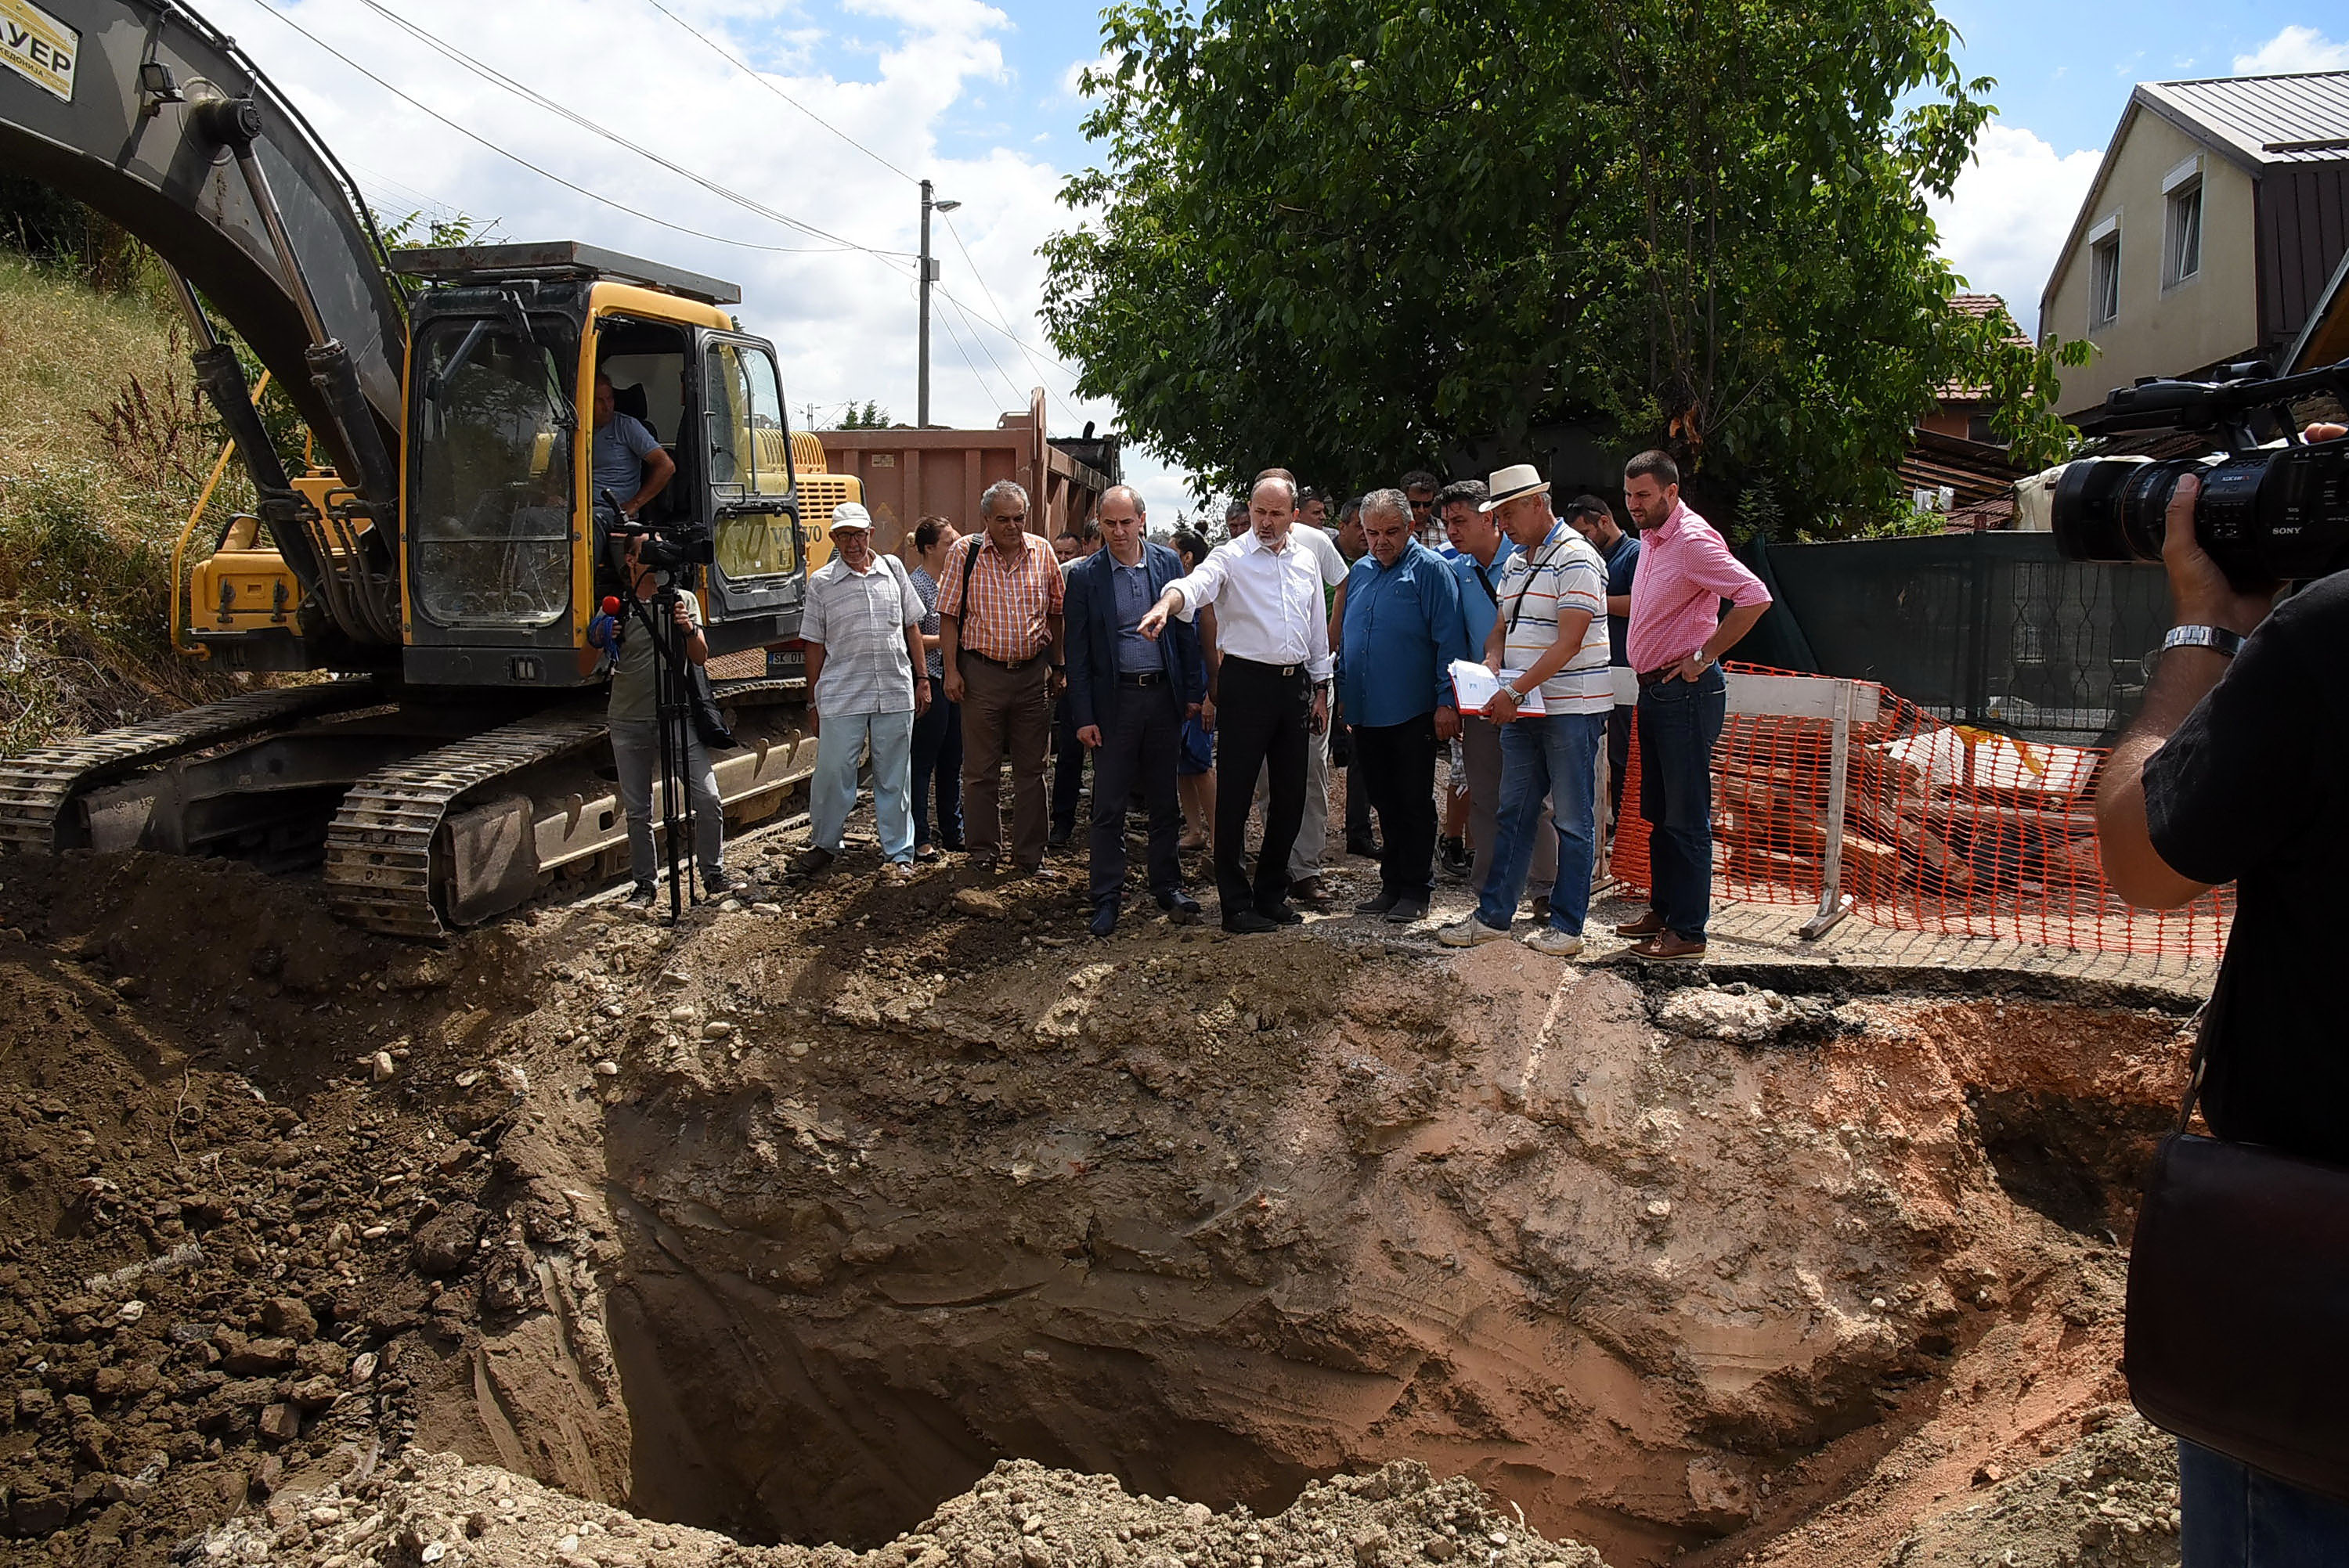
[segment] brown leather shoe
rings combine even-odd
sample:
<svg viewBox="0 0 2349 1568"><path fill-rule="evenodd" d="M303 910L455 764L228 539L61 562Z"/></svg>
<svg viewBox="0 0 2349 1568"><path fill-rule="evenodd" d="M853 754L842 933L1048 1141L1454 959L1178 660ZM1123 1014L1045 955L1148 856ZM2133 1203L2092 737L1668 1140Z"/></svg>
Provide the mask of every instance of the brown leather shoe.
<svg viewBox="0 0 2349 1568"><path fill-rule="evenodd" d="M1702 941L1690 941L1669 930L1664 930L1632 946L1629 951L1631 956L1643 961L1659 962L1679 962L1702 960L1706 954L1706 944Z"/></svg>
<svg viewBox="0 0 2349 1568"><path fill-rule="evenodd" d="M1318 909L1325 909L1332 903L1332 895L1318 875L1309 875L1293 882L1288 891L1290 900Z"/></svg>
<svg viewBox="0 0 2349 1568"><path fill-rule="evenodd" d="M1630 923L1619 924L1614 928L1619 935L1636 937L1650 937L1662 933L1664 929L1661 916L1651 908L1638 919Z"/></svg>

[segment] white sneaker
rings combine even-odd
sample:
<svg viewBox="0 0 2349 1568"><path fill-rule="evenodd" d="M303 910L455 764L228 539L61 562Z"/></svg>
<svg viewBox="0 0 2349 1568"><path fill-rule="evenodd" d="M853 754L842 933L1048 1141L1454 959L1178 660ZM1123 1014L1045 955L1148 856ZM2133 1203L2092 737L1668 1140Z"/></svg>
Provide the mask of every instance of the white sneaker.
<svg viewBox="0 0 2349 1568"><path fill-rule="evenodd" d="M1528 934L1524 944L1537 952L1559 958L1571 958L1582 953L1584 943L1581 936L1565 932L1548 924L1543 924Z"/></svg>
<svg viewBox="0 0 2349 1568"><path fill-rule="evenodd" d="M1442 928L1438 933L1438 939L1444 945L1463 948L1506 939L1510 934L1505 929L1496 929L1486 924L1473 913L1457 923Z"/></svg>
<svg viewBox="0 0 2349 1568"><path fill-rule="evenodd" d="M878 879L884 885L901 885L916 881L917 873L912 863L891 861L885 864L879 871Z"/></svg>

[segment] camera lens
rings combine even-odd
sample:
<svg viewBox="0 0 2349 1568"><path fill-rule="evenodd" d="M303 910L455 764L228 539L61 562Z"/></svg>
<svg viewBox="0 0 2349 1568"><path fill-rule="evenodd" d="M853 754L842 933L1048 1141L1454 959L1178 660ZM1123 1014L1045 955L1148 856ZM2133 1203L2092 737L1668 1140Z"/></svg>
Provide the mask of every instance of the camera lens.
<svg viewBox="0 0 2349 1568"><path fill-rule="evenodd" d="M2051 524L2059 551L2065 559L2080 562L2120 562L2134 559L2123 521L2123 492L2144 468L2150 466L2147 459L2130 457L2077 459L2067 466L2058 480L2052 507Z"/></svg>
<svg viewBox="0 0 2349 1568"><path fill-rule="evenodd" d="M2127 554L2122 558L2147 562L2159 562L2166 531L2166 513L2180 476L2200 469L2199 460L2189 459L2142 463L2124 485L2119 505L2121 527L2126 537Z"/></svg>

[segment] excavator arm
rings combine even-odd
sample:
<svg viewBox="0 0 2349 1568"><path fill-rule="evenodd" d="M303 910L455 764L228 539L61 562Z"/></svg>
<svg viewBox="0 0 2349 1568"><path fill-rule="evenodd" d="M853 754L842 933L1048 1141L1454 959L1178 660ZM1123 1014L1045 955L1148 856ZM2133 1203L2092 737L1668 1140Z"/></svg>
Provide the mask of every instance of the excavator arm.
<svg viewBox="0 0 2349 1568"><path fill-rule="evenodd" d="M407 335L402 301L381 264L378 239L350 181L298 114L223 35L171 0L17 0L36 26L0 20L0 166L32 177L112 218L150 247L172 272L197 339L197 377L229 427L281 552L316 606L354 645L397 645L399 639L390 544L397 518L401 377ZM214 334L204 303L229 322L290 396L351 492L344 516L325 520L295 492L252 411L241 367Z"/></svg>

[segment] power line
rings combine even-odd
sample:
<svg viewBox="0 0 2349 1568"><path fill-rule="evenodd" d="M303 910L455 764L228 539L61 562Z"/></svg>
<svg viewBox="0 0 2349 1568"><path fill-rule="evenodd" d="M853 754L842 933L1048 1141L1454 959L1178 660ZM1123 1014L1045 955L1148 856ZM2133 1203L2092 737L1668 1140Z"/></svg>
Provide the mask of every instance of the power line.
<svg viewBox="0 0 2349 1568"><path fill-rule="evenodd" d="M994 401L994 394L964 346L961 335L955 330L951 318L942 312L938 319L979 387L983 404Z"/></svg>
<svg viewBox="0 0 2349 1568"><path fill-rule="evenodd" d="M943 216L945 223L986 296L990 306L995 312L995 318L988 322L1030 356L1030 368L1036 370L1040 377L1042 373L1028 346L1008 325L1008 315L997 301L949 213ZM1048 353L1042 356L1065 372L1071 368Z"/></svg>
<svg viewBox="0 0 2349 1568"><path fill-rule="evenodd" d="M781 253L835 253L838 248L776 245L743 241L701 231L658 217L601 194L540 166L499 145L434 109L332 46L276 6L275 0L255 0L260 8L309 41L315 46L426 116L492 152L561 187L636 219L687 236L746 250Z"/></svg>
<svg viewBox="0 0 2349 1568"><path fill-rule="evenodd" d="M378 0L360 0L361 4L467 71L581 129L629 151L758 216L830 242L842 250L870 251L874 249L762 204L638 144L456 48L422 26L393 12Z"/></svg>
<svg viewBox="0 0 2349 1568"><path fill-rule="evenodd" d="M1049 396L1056 399L1071 418L1078 417L1078 412L1066 398L1051 389L1050 381L1024 340L1009 328L1006 316L949 213L945 220L947 230L964 256L973 276L978 283L998 319L988 323L1019 347L1040 385L1044 386ZM1045 357L1066 373L1071 367L1047 354ZM969 308L957 300L954 300L956 306L968 314Z"/></svg>
<svg viewBox="0 0 2349 1568"><path fill-rule="evenodd" d="M919 183L915 177L837 127L777 87L764 75L699 31L659 0L647 0L648 4L713 52L831 133L909 183Z"/></svg>
<svg viewBox="0 0 2349 1568"><path fill-rule="evenodd" d="M963 316L966 325L969 327L971 339L1011 392L1011 399L1015 407L1022 401L1016 380L1006 371L978 333L976 323L972 321L968 311L957 302L949 301L954 310ZM951 324L952 315L941 311L939 320Z"/></svg>

